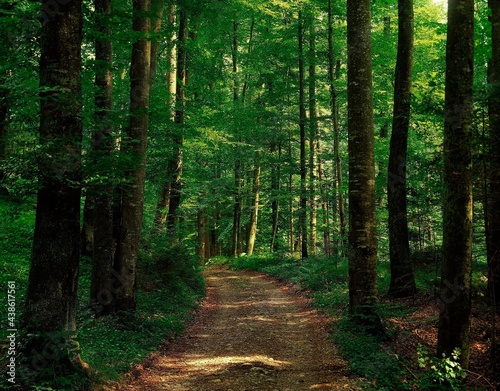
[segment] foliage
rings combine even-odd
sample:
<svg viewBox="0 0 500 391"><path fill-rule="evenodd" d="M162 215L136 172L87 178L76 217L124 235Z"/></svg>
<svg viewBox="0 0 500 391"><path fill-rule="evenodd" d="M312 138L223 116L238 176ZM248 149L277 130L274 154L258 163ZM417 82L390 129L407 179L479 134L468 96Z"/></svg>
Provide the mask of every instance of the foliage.
<svg viewBox="0 0 500 391"><path fill-rule="evenodd" d="M466 374L459 362L460 353L460 349L456 348L450 356L447 357L444 352L440 358L429 354L428 349L420 344L417 349L419 367L425 370L419 377L417 383L420 389L429 390L466 390L463 381L466 377Z"/></svg>

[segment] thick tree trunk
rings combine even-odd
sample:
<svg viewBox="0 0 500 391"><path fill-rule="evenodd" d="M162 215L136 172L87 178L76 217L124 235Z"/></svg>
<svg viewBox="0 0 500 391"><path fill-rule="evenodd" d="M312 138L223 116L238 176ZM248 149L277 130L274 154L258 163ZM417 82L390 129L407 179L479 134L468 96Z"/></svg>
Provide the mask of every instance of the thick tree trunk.
<svg viewBox="0 0 500 391"><path fill-rule="evenodd" d="M97 315L107 315L111 310L114 297L112 282L112 273L115 245L113 234L113 186L107 182L96 186L95 192L93 223L93 247L91 284L89 304L94 310ZM95 11L97 28L100 34L95 43L96 71L95 80L96 92L94 104L96 129L93 134L93 148L96 155L95 163L105 160L111 155L113 149L112 128L112 88L113 84L112 69L112 48L111 31L109 18L111 14L111 0L95 0ZM98 166L105 178L108 168L106 167Z"/></svg>
<svg viewBox="0 0 500 391"><path fill-rule="evenodd" d="M255 159L254 176L253 180L252 193L253 195L251 205L250 204L251 212L248 227L248 232L246 250L247 255L250 256L253 254L255 243L257 231L258 214L259 210L260 188L260 174L261 170L260 163L260 153L257 151Z"/></svg>
<svg viewBox="0 0 500 391"><path fill-rule="evenodd" d="M140 38L133 43L130 73L131 84L130 95L130 122L127 131L127 139L123 147L123 152L134 158L134 166L126 173L131 182L126 185L122 194L121 207L120 237L117 247L114 267L121 280L121 285L116 293L116 310L135 310L136 304L136 266L138 257L142 227L146 155L147 144L149 100L151 43L148 37L151 25L150 19L147 15L150 11L151 5L150 0L133 0L133 30L141 34Z"/></svg>
<svg viewBox="0 0 500 391"><path fill-rule="evenodd" d="M36 376L41 374L38 362L43 358L43 370L55 365L54 373L67 373L83 366L78 354L78 346L74 339L76 332L77 285L80 248L81 142L82 138L81 75L82 3L78 0L60 4L57 13L43 21L41 38L40 79L41 93L40 142L43 150L38 159L40 174L35 227L27 292L21 324L25 336L23 353L27 356L29 369ZM49 1L43 0L41 6L48 6ZM50 355L42 354L49 351Z"/></svg>
<svg viewBox="0 0 500 391"><path fill-rule="evenodd" d="M300 177L301 181L300 188L300 200L299 223L301 246L301 258L308 258L308 239L307 216L307 195L306 184L307 180L306 147L306 142L305 127L306 119L304 75L305 72L303 42L304 38L303 28L304 30L302 11L299 11L298 30L299 79L299 117L300 139Z"/></svg>
<svg viewBox="0 0 500 391"><path fill-rule="evenodd" d="M374 145L371 48L370 0L347 0L348 74L348 126L349 138L348 142L349 158L349 218L350 222L349 243L349 307L351 315L364 322L377 323L377 318L374 313L374 305L378 302L377 279L377 251L375 199Z"/></svg>
<svg viewBox="0 0 500 391"><path fill-rule="evenodd" d="M170 178L170 196L167 216L166 220L167 228L167 234L171 240L175 240L175 235L178 216L178 211L181 201L182 184L181 180L183 159L182 154L184 134L185 110L185 99L186 67L187 51L186 46L188 17L185 9L181 7L179 15L179 27L177 55L176 90L175 124L173 141L174 149L173 157L168 161L168 171Z"/></svg>
<svg viewBox="0 0 500 391"><path fill-rule="evenodd" d="M453 0L448 3L448 32L447 37L444 142L444 194L443 217L443 254L440 297L442 306L439 319L438 338L438 355L445 354L449 357L455 348L461 348L461 363L466 369L469 361L469 343L471 300L472 217L471 137L472 109L473 59L474 36L473 32L474 16L474 0Z"/></svg>
<svg viewBox="0 0 500 391"><path fill-rule="evenodd" d="M490 140L491 140L490 151L490 171L489 180L490 186L489 225L488 250L488 257L490 273L489 281L490 291L493 293L497 309L500 304L500 2L494 0L490 0L489 5L491 10L492 34L492 57L489 66L489 81L491 89L489 104Z"/></svg>
<svg viewBox="0 0 500 391"><path fill-rule="evenodd" d="M317 168L316 164L317 156L318 129L317 116L316 91L316 80L315 39L316 41L315 32L314 15L311 15L309 22L309 67L308 71L309 75L309 128L310 132L309 145L309 170L310 212L309 218L310 240L309 248L311 254L316 255L317 229L317 199L316 194Z"/></svg>
<svg viewBox="0 0 500 391"><path fill-rule="evenodd" d="M389 293L392 297L401 297L410 296L415 293L416 288L410 256L408 233L406 182L406 167L411 95L413 59L413 0L398 0L398 51L395 75L394 100L394 108L388 170L388 183L387 187L388 195L389 229L390 251L391 279Z"/></svg>

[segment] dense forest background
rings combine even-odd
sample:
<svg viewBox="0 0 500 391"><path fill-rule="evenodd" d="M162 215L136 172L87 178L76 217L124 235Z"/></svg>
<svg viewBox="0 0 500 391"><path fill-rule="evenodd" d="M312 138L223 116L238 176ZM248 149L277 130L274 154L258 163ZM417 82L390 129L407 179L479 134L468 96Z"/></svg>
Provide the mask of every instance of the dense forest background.
<svg viewBox="0 0 500 391"><path fill-rule="evenodd" d="M199 266L223 263L266 270L316 291L317 305L350 321L343 334L356 329L379 346L391 336L386 319L407 316L394 308L397 299L429 294L440 309L433 320L439 334L429 348L438 348L438 358L418 347L419 362L430 364L405 387L462 387L461 377L470 364L471 314L482 314L486 363L479 364L480 376L492 380L497 370L496 304L500 298L499 212L499 5L497 0L449 0L426 0L330 1L156 0L50 0L23 2L0 0L0 255L2 307L15 314L15 328L2 318L2 330L19 328L16 348L17 386L32 389L79 389L115 378L166 338L177 335L205 289ZM378 374L353 367L367 377L379 377L380 388L400 389L405 365L392 363ZM360 359L350 344L344 353L357 363Z"/></svg>

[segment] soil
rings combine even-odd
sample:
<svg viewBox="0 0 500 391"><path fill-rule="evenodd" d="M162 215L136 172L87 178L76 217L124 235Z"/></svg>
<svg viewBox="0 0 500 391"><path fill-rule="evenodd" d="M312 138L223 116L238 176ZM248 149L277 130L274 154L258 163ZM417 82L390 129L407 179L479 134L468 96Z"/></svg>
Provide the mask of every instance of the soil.
<svg viewBox="0 0 500 391"><path fill-rule="evenodd" d="M207 295L196 316L184 336L165 347L164 351L156 353L131 371L125 384L115 389L121 391L158 390L179 391L250 391L357 390L354 379L348 377L346 364L339 355L328 333L329 320L311 309L309 300L291 285L283 285L262 274L246 271L233 271L221 268L213 268L206 271Z"/></svg>

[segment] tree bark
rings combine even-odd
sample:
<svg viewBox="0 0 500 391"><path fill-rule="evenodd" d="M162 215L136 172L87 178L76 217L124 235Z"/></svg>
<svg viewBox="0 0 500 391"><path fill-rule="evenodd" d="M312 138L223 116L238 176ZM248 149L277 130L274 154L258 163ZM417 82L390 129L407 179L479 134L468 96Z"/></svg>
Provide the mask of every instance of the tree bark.
<svg viewBox="0 0 500 391"><path fill-rule="evenodd" d="M416 288L410 256L408 233L406 184L406 166L409 122L410 118L413 58L413 0L398 0L398 50L395 74L394 101L394 107L388 169L388 183L387 187L388 195L389 229L390 253L391 279L389 291L389 295L393 297L404 297L414 295Z"/></svg>
<svg viewBox="0 0 500 391"><path fill-rule="evenodd" d="M167 234L171 241L175 239L178 210L181 200L182 185L181 180L183 160L182 154L184 134L185 108L186 61L187 57L186 45L188 16L185 8L181 7L179 13L179 27L177 55L176 90L175 124L173 142L174 147L173 156L168 163L168 171L170 178L170 194L168 210L166 221L167 225Z"/></svg>
<svg viewBox="0 0 500 391"><path fill-rule="evenodd" d="M256 152L253 183L252 190L253 195L250 209L251 207L251 211L248 228L248 232L246 250L247 255L249 256L253 255L257 231L257 225L259 208L260 188L260 174L261 170L260 163L260 152Z"/></svg>
<svg viewBox="0 0 500 391"><path fill-rule="evenodd" d="M271 234L270 251L273 252L276 250L276 242L279 225L280 206L279 199L279 193L281 186L281 172L280 168L281 150L281 144L277 144L274 140L270 146L270 150L273 161L275 159L277 160L273 162L271 170L271 192L272 196L271 207L272 210L271 215L272 223ZM278 152L277 158L273 156Z"/></svg>
<svg viewBox="0 0 500 391"><path fill-rule="evenodd" d="M316 193L317 171L316 163L317 157L318 130L317 115L316 90L316 78L315 41L316 39L314 15L310 15L309 24L309 67L308 71L309 75L309 129L310 133L309 144L309 170L310 212L309 218L310 240L309 248L311 254L316 255L317 229L317 200Z"/></svg>
<svg viewBox="0 0 500 391"><path fill-rule="evenodd" d="M491 10L492 34L492 57L489 66L489 81L491 90L489 100L489 106L490 138L491 142L489 154L490 166L489 182L490 192L489 198L490 204L488 208L489 212L489 221L488 254L489 268L490 272L489 277L489 290L494 296L495 301L497 308L500 304L500 3L494 0L490 0L489 5Z"/></svg>
<svg viewBox="0 0 500 391"><path fill-rule="evenodd" d="M170 67L166 76L166 81L169 92L167 99L167 107L172 124L175 120L175 104L174 106L176 91L176 74L177 52L175 44L176 34L172 33L167 44L169 63ZM171 184L169 178L166 178L161 185L160 192L157 203L153 227L154 231L160 231L166 227L166 219L169 207L170 191ZM167 17L169 25L174 25L176 20L176 6L171 4ZM170 141L167 137L169 143Z"/></svg>
<svg viewBox="0 0 500 391"><path fill-rule="evenodd" d="M112 64L112 42L111 38L112 33L109 19L111 15L111 0L95 0L95 9L97 29L100 33L95 43L96 72L95 79L96 92L94 104L95 110L95 123L96 128L93 134L93 148L96 155L95 162L104 178L109 170L98 163L110 157L113 150L112 127L112 93L113 87ZM91 284L89 304L97 315L106 315L110 313L114 297L112 279L112 273L115 245L113 233L113 186L109 183L103 183L96 186L95 191L93 222L93 246Z"/></svg>
<svg viewBox="0 0 500 391"><path fill-rule="evenodd" d="M371 48L371 29L370 0L347 0L348 77L348 127L349 137L348 141L349 161L349 218L350 222L349 243L349 305L350 313L354 318L367 323L376 323L377 318L375 314L374 307L378 300L377 281L377 251L375 199L374 144Z"/></svg>
<svg viewBox="0 0 500 391"><path fill-rule="evenodd" d="M460 360L463 367L467 368L469 360L469 343L471 300L472 217L471 133L472 111L473 59L474 36L473 32L474 18L474 0L453 0L448 3L448 24L447 37L444 135L444 194L443 217L443 256L441 278L441 308L438 331L438 355L444 354L449 356L455 348L460 348L461 352Z"/></svg>
<svg viewBox="0 0 500 391"><path fill-rule="evenodd" d="M306 119L305 96L305 88L304 73L305 73L303 44L304 37L303 28L304 21L303 18L302 11L299 11L298 28L298 39L299 73L299 118L300 140L300 178L301 182L300 187L300 200L299 223L301 246L301 258L308 258L308 240L307 217L307 195L306 184L307 180L306 149L306 142L305 125Z"/></svg>
<svg viewBox="0 0 500 391"><path fill-rule="evenodd" d="M337 94L335 86L336 73L335 70L339 62L336 63L334 59L333 42L333 23L332 0L328 0L328 70L330 97L331 112L332 118L334 138L334 162L335 180L336 182L335 187L337 194L339 224L340 226L340 238L336 247L344 248L344 242L346 227L346 223L344 203L344 197L342 192L343 184L342 166L340 152L340 130L338 118L338 111Z"/></svg>
<svg viewBox="0 0 500 391"><path fill-rule="evenodd" d="M121 280L121 285L116 293L116 310L136 310L136 268L139 250L142 226L144 198L144 189L149 110L150 65L151 43L148 36L151 28L151 21L148 15L151 8L151 0L133 0L133 30L141 35L133 45L130 72L130 122L127 131L127 138L123 147L123 153L134 158L133 165L126 173L131 182L125 186L122 193L121 208L120 237L117 247L114 267Z"/></svg>
<svg viewBox="0 0 500 391"><path fill-rule="evenodd" d="M81 0L74 0L59 5L58 12L44 20L41 33L40 84L42 91L40 95L40 143L42 148L38 161L40 173L35 227L27 292L21 323L25 344L23 352L29 360L28 368L36 377L42 373L35 361L40 359L41 354L49 349L51 355L44 355L43 369L53 365L56 373L70 373L83 367L75 340L76 328L77 286L80 250L81 143L82 133L81 74L82 6ZM42 7L48 6L49 0L42 0Z"/></svg>

